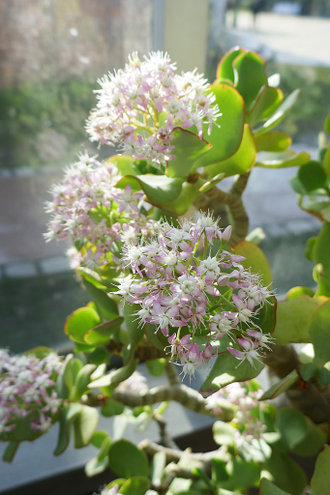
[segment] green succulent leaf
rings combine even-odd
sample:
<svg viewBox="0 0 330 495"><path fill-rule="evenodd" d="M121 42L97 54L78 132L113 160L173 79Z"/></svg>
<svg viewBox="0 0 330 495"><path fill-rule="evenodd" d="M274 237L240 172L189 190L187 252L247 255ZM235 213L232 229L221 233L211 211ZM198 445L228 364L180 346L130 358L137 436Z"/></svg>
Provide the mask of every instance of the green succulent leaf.
<svg viewBox="0 0 330 495"><path fill-rule="evenodd" d="M261 481L259 495L290 495L288 492L284 491L277 487L267 479L265 478L264 477Z"/></svg>
<svg viewBox="0 0 330 495"><path fill-rule="evenodd" d="M110 397L106 401L102 406L101 409L101 414L106 417L111 417L113 416L122 414L124 410L124 405L121 403L115 400Z"/></svg>
<svg viewBox="0 0 330 495"><path fill-rule="evenodd" d="M254 135L257 136L266 132L274 128L288 115L295 104L301 91L297 89L292 92L281 104L270 118L254 131Z"/></svg>
<svg viewBox="0 0 330 495"><path fill-rule="evenodd" d="M236 254L246 257L241 263L244 268L250 268L254 273L258 273L261 277L263 285L267 286L272 283L272 277L270 267L266 257L261 249L252 242L242 241L235 245L233 249Z"/></svg>
<svg viewBox="0 0 330 495"><path fill-rule="evenodd" d="M153 456L152 463L152 477L151 475L152 484L157 487L160 486L164 475L164 471L166 466L166 455L164 451L159 451Z"/></svg>
<svg viewBox="0 0 330 495"><path fill-rule="evenodd" d="M118 440L111 445L109 452L109 463L111 468L117 475L125 478L129 478L135 476L139 476L148 477L148 462L146 454L135 446L134 444L126 440Z"/></svg>
<svg viewBox="0 0 330 495"><path fill-rule="evenodd" d="M182 215L187 212L187 211L200 193L199 190L201 181L193 183L185 182L182 184L182 188L180 194L174 201L170 202L163 206L163 209L167 212L176 215Z"/></svg>
<svg viewBox="0 0 330 495"><path fill-rule="evenodd" d="M118 315L118 309L117 305L113 299L103 290L96 287L91 283L84 279L84 285L92 297L99 313L100 313L102 317L105 321L115 319Z"/></svg>
<svg viewBox="0 0 330 495"><path fill-rule="evenodd" d="M12 441L10 441L6 447L6 448L3 454L2 460L9 463L13 461L17 451L20 445L20 442Z"/></svg>
<svg viewBox="0 0 330 495"><path fill-rule="evenodd" d="M253 126L270 118L279 107L283 100L283 94L280 89L268 86L262 87L252 108L247 117L247 122L252 126Z"/></svg>
<svg viewBox="0 0 330 495"><path fill-rule="evenodd" d="M286 491L291 495L300 495L307 483L307 479L305 474L301 467L286 453L280 452L273 447L271 457L266 462L263 467L262 476L268 479L281 489Z"/></svg>
<svg viewBox="0 0 330 495"><path fill-rule="evenodd" d="M226 53L221 59L217 67L216 76L217 80L225 80L230 81L234 84L234 72L233 63L236 58L241 54L246 52L246 50L239 47L235 47Z"/></svg>
<svg viewBox="0 0 330 495"><path fill-rule="evenodd" d="M74 431L74 448L82 448L88 445L91 441L94 432L97 427L99 419L98 412L96 408L85 405L81 405L81 409L79 413L75 419L73 423Z"/></svg>
<svg viewBox="0 0 330 495"><path fill-rule="evenodd" d="M107 321L93 328L86 333L84 337L85 342L89 344L94 346L102 344L108 344L111 336L117 333L119 329L121 324L124 320L122 317L118 317L108 321Z"/></svg>
<svg viewBox="0 0 330 495"><path fill-rule="evenodd" d="M189 175L194 163L206 153L212 149L212 145L203 139L201 139L195 134L189 131L179 128L173 130L174 137L171 141L171 145L175 147L173 154L174 154L175 158L167 163L166 175L171 178L185 178Z"/></svg>
<svg viewBox="0 0 330 495"><path fill-rule="evenodd" d="M253 167L256 161L257 153L256 143L254 139L253 134L249 125L245 123L243 137L239 148L230 158L213 164L207 167L206 172L211 179L221 173L224 173L228 177L233 175L245 173Z"/></svg>
<svg viewBox="0 0 330 495"><path fill-rule="evenodd" d="M242 140L245 115L244 103L239 93L233 88L229 86L221 84L222 85L211 85L209 91L214 95L222 115L212 127L212 133L207 136L207 140L213 147L210 151L197 160L194 166L194 170L200 167L207 166L225 160L234 154L238 149ZM222 172L220 169L218 173Z"/></svg>
<svg viewBox="0 0 330 495"><path fill-rule="evenodd" d="M286 300L290 301L291 300L298 296L302 295L306 295L310 297L312 297L315 295L315 291L309 287L306 287L298 286L291 289L290 289L286 295Z"/></svg>
<svg viewBox="0 0 330 495"><path fill-rule="evenodd" d="M256 137L256 143L258 152L264 151L267 152L279 152L287 150L290 146L293 140L286 134L282 132L274 131L270 132L266 133Z"/></svg>
<svg viewBox="0 0 330 495"><path fill-rule="evenodd" d="M91 364L87 364L79 371L75 379L74 384L71 390L70 397L71 401L78 401L88 390L88 386L91 380L91 375L97 366Z"/></svg>
<svg viewBox="0 0 330 495"><path fill-rule="evenodd" d="M136 169L134 167L133 162L133 158L129 156L121 155L114 155L107 160L107 162L113 163L118 169L119 171L122 176L129 175L136 175L137 173Z"/></svg>
<svg viewBox="0 0 330 495"><path fill-rule="evenodd" d="M146 364L149 371L153 376L158 377L162 376L164 373L166 364L168 363L168 359L164 358L157 358L159 359L155 359L146 361Z"/></svg>
<svg viewBox="0 0 330 495"><path fill-rule="evenodd" d="M310 324L310 332L311 340L314 346L314 350L315 354L314 361L318 366L322 366L326 363L330 361L330 300L328 300L321 305L315 313Z"/></svg>
<svg viewBox="0 0 330 495"><path fill-rule="evenodd" d="M311 338L310 333L310 327L313 317L317 310L323 303L323 298L319 297L313 297L303 294L289 300L278 302L275 331L273 335L278 345L285 345L290 342L293 343L301 343L310 342Z"/></svg>
<svg viewBox="0 0 330 495"><path fill-rule="evenodd" d="M329 112L325 120L324 124L324 128L325 132L327 132L330 136L330 112Z"/></svg>
<svg viewBox="0 0 330 495"><path fill-rule="evenodd" d="M274 153L263 152L259 155L255 166L266 168L286 168L296 166L300 166L304 165L310 161L310 155L306 152L299 152L298 154L291 150L287 150L282 152Z"/></svg>
<svg viewBox="0 0 330 495"><path fill-rule="evenodd" d="M325 222L321 230L314 243L312 256L315 263L322 265L322 276L325 287L326 286L328 293L330 292L330 258L329 254L330 238L330 222Z"/></svg>
<svg viewBox="0 0 330 495"><path fill-rule="evenodd" d="M261 401L264 400L270 400L275 398L291 387L293 385L299 380L299 376L297 372L297 371L294 370L288 375L284 378L275 384L263 393L259 400Z"/></svg>
<svg viewBox="0 0 330 495"><path fill-rule="evenodd" d="M67 335L69 335L69 338L75 342L83 344L85 343L84 337L87 332L101 323L100 318L97 312L91 307L86 306L78 309L68 316L65 323L64 330Z"/></svg>
<svg viewBox="0 0 330 495"><path fill-rule="evenodd" d="M323 188L327 188L327 176L322 166L319 162L314 161L310 161L310 162L304 165L303 167L299 168L297 176L304 189L307 193L314 190Z"/></svg>
<svg viewBox="0 0 330 495"><path fill-rule="evenodd" d="M235 432L237 431L234 427L229 424L222 421L216 421L213 425L213 436L214 440L217 444L218 445L231 445L235 444Z"/></svg>
<svg viewBox="0 0 330 495"><path fill-rule="evenodd" d="M125 366L113 371L94 381L88 385L88 388L100 388L119 385L118 384L127 379L132 375L136 368L138 360L133 358L127 361Z"/></svg>
<svg viewBox="0 0 330 495"><path fill-rule="evenodd" d="M180 194L182 187L183 179L177 178L170 178L165 175L145 175L136 176L128 175L120 179L116 186L123 189L127 184L131 185L132 189L138 190L141 189L146 195L150 203L156 205L161 205L169 203L175 200Z"/></svg>
<svg viewBox="0 0 330 495"><path fill-rule="evenodd" d="M59 423L60 427L57 445L55 449L54 454L56 456L61 454L65 451L69 444L72 424L76 419L80 413L82 408L82 404L72 403L65 404L65 405L60 414Z"/></svg>
<svg viewBox="0 0 330 495"><path fill-rule="evenodd" d="M313 476L311 480L311 485L314 495L324 495L328 492L330 484L330 472L329 468L330 462L330 449L326 448L325 450L320 453L317 459Z"/></svg>
<svg viewBox="0 0 330 495"><path fill-rule="evenodd" d="M141 308L139 305L125 304L124 309L124 315L125 325L131 342L137 344L140 342L144 335L143 327L141 326L136 313Z"/></svg>
<svg viewBox="0 0 330 495"><path fill-rule="evenodd" d="M209 374L201 387L200 392L204 397L206 397L227 385L234 382L239 382L249 380L256 377L265 366L259 362L255 362L253 367L248 361L240 362L227 351L220 354L216 360Z"/></svg>
<svg viewBox="0 0 330 495"><path fill-rule="evenodd" d="M134 476L126 481L122 486L120 489L119 493L121 494L130 495L145 495L146 491L149 489L150 485L150 481L146 477L140 476Z"/></svg>
<svg viewBox="0 0 330 495"><path fill-rule="evenodd" d="M249 111L263 86L267 85L267 77L265 73L265 62L257 53L250 51L248 51L237 56L233 62L235 82L235 87L242 96L245 102L246 107Z"/></svg>

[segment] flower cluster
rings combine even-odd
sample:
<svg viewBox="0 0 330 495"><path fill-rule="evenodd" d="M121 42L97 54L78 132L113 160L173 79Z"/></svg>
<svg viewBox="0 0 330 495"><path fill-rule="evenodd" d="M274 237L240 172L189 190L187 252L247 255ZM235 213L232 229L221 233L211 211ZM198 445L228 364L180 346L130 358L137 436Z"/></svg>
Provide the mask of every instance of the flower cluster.
<svg viewBox="0 0 330 495"><path fill-rule="evenodd" d="M123 260L134 275L125 277L119 282L117 294L121 295L125 302L141 306L135 315L142 326L147 323L155 326L155 332L161 331L168 340L173 360L177 360L183 367L183 373L192 376L197 368L216 354L222 338L226 337L228 351L236 358L242 362L246 359L252 366L260 357L262 348L267 347L272 337L264 334L254 321L263 306L271 295L270 291L262 285L258 276L245 269L241 263L244 258L225 249L224 244L230 237L231 227L221 230L211 216L202 214L196 222L185 220L177 228L166 223L160 224L153 238L148 242L142 242L138 245L126 243L123 249Z"/></svg>
<svg viewBox="0 0 330 495"><path fill-rule="evenodd" d="M230 424L235 427L234 441L237 449L244 455L249 449L253 440L261 440L267 428L260 418L261 411L265 408L265 403L258 401L259 394L260 390L252 390L249 386L249 382L243 383L235 382L221 389L207 398L208 407L215 411L217 410L221 411L221 402L224 400L229 401L235 408L235 414L233 419Z"/></svg>
<svg viewBox="0 0 330 495"><path fill-rule="evenodd" d="M97 161L95 157L90 157L86 154L80 155L78 161L67 168L62 182L52 188L53 201L47 203L46 211L52 215L49 225L49 231L45 235L46 241L69 239L75 246L69 252L73 260L73 267L84 265L90 268L95 268L110 261L111 257L111 250L117 250L118 244L127 240L134 241L139 233L146 233L148 226L148 219L139 211L138 204L144 193L134 193L128 184L124 190L114 187L121 177L114 163Z"/></svg>
<svg viewBox="0 0 330 495"><path fill-rule="evenodd" d="M179 75L176 71L176 66L171 61L167 53L156 52L150 54L141 62L135 52L130 58L124 69L104 77L98 81L102 88L96 91L98 99L97 107L91 114L87 124L87 131L92 141L99 141L112 145L119 144L124 154L129 155L137 159L146 159L161 164L173 158L171 142L174 127L189 128L197 128L198 135L202 139L203 131L203 124L208 124L210 132L213 123L221 116L218 106L214 103L215 97L210 93L205 93L209 86L206 80L196 70Z"/></svg>
<svg viewBox="0 0 330 495"><path fill-rule="evenodd" d="M147 380L145 376L140 373L139 371L135 371L129 378L119 384L116 388L116 392L129 393L135 393L143 394L147 392L148 390Z"/></svg>
<svg viewBox="0 0 330 495"><path fill-rule="evenodd" d="M27 417L32 430L43 432L47 430L51 425L53 417L56 415L62 403L62 399L58 397L55 387L57 377L60 373L64 364L57 355L52 353L46 355L43 359L39 359L33 354L11 356L7 350L1 349L0 352L0 436L4 436L9 432L15 429L19 421Z"/></svg>

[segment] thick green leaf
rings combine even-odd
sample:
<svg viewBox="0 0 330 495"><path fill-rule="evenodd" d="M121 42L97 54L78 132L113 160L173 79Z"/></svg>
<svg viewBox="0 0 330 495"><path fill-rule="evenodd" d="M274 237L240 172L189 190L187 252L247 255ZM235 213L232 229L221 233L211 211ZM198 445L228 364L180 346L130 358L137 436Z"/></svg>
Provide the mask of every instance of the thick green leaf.
<svg viewBox="0 0 330 495"><path fill-rule="evenodd" d="M58 442L54 452L55 457L56 456L61 454L65 451L69 444L70 438L71 428L74 421L79 415L83 406L80 404L74 403L66 404L60 414L59 422L60 426L59 433Z"/></svg>
<svg viewBox="0 0 330 495"><path fill-rule="evenodd" d="M289 301L293 299L298 296L302 295L306 295L310 297L312 297L315 295L315 291L308 287L297 286L290 289L286 295L286 300Z"/></svg>
<svg viewBox="0 0 330 495"><path fill-rule="evenodd" d="M212 180L204 182L204 183L200 188L199 186L199 191L203 193L211 189L224 178L226 174L225 173L221 173L212 178Z"/></svg>
<svg viewBox="0 0 330 495"><path fill-rule="evenodd" d="M314 261L318 264L322 264L322 275L329 292L330 290L330 258L329 254L330 238L330 223L325 222L315 242L313 249L313 257Z"/></svg>
<svg viewBox="0 0 330 495"><path fill-rule="evenodd" d="M20 445L20 442L10 441L7 446L3 454L3 456L2 458L4 462L8 462L8 463L12 462Z"/></svg>
<svg viewBox="0 0 330 495"><path fill-rule="evenodd" d="M255 361L255 368L246 361L243 362L239 361L235 358L227 351L219 355L214 364L209 374L201 387L200 392L204 397L206 397L223 387L233 382L249 380L256 377L264 367L261 363Z"/></svg>
<svg viewBox="0 0 330 495"><path fill-rule="evenodd" d="M256 143L249 125L245 123L243 137L239 148L234 155L227 159L208 166L206 170L208 177L212 178L221 173L225 173L227 177L237 174L241 174L250 170L255 164L257 153Z"/></svg>
<svg viewBox="0 0 330 495"><path fill-rule="evenodd" d="M102 406L101 409L101 414L106 417L110 417L121 414L124 410L124 405L121 403L115 400L110 397L106 401Z"/></svg>
<svg viewBox="0 0 330 495"><path fill-rule="evenodd" d="M142 307L138 305L129 304L125 304L124 309L124 315L125 325L131 342L138 344L144 336L144 332L143 327L140 323L136 313Z"/></svg>
<svg viewBox="0 0 330 495"><path fill-rule="evenodd" d="M136 359L131 359L126 365L105 375L89 384L88 388L94 388L107 387L111 386L116 385L130 377L136 369L137 364L138 360Z"/></svg>
<svg viewBox="0 0 330 495"><path fill-rule="evenodd" d="M218 118L217 123L213 124L211 134L207 137L207 141L214 147L194 164L194 169L213 164L226 159L233 155L238 149L242 140L245 115L244 103L242 98L238 92L233 88L229 86L221 84L222 85L210 85L210 91L215 97L220 110L222 112L222 116Z"/></svg>
<svg viewBox="0 0 330 495"><path fill-rule="evenodd" d="M222 487L226 489L233 490L237 493L236 490L245 490L249 487L253 487L259 482L260 476L260 464L255 462L248 462L240 456L236 454L231 457L227 463L227 470L229 475L229 479L221 483Z"/></svg>
<svg viewBox="0 0 330 495"><path fill-rule="evenodd" d="M289 300L278 302L275 331L273 335L276 339L276 343L280 345L285 345L290 342L293 343L301 343L310 342L311 338L310 333L310 325L313 317L316 311L323 302L323 298L320 297L316 298L303 294Z"/></svg>
<svg viewBox="0 0 330 495"><path fill-rule="evenodd" d="M264 477L261 481L259 495L290 495L288 492L284 491L277 487L275 485L265 478Z"/></svg>
<svg viewBox="0 0 330 495"><path fill-rule="evenodd" d="M91 444L99 449L100 447L101 449L102 444L106 438L109 438L108 434L109 433L104 430L99 430L94 432L91 440Z"/></svg>
<svg viewBox="0 0 330 495"><path fill-rule="evenodd" d="M164 358L158 358L160 359L155 359L146 361L146 364L149 371L153 376L159 377L163 375L165 370L165 367L168 362L168 359Z"/></svg>
<svg viewBox="0 0 330 495"><path fill-rule="evenodd" d="M171 214L177 215L181 215L185 214L200 193L199 188L202 181L198 181L194 183L183 182L182 189L180 195L173 201L163 205L163 209L167 212Z"/></svg>
<svg viewBox="0 0 330 495"><path fill-rule="evenodd" d="M289 449L291 450L304 440L307 434L307 422L303 414L299 411L295 409L289 408L283 408L279 410L278 409L275 420L275 424L276 428L280 431L282 441L284 441Z"/></svg>
<svg viewBox="0 0 330 495"><path fill-rule="evenodd" d="M79 401L82 395L86 393L88 389L88 386L91 380L91 375L97 366L91 364L87 364L79 371L74 382L70 395L70 399L73 401Z"/></svg>
<svg viewBox="0 0 330 495"><path fill-rule="evenodd" d="M217 67L216 76L217 80L226 80L234 82L234 74L233 63L236 58L241 54L246 52L246 50L239 47L235 47L226 53L221 59Z"/></svg>
<svg viewBox="0 0 330 495"><path fill-rule="evenodd" d="M269 132L256 137L257 151L274 152L279 152L287 150L290 146L293 140L286 134L282 132L274 131Z"/></svg>
<svg viewBox="0 0 330 495"><path fill-rule="evenodd" d="M48 356L49 354L53 354L54 352L53 350L47 347L43 346L37 346L37 347L30 349L24 352L24 355L33 355L37 358L41 360Z"/></svg>
<svg viewBox="0 0 330 495"><path fill-rule="evenodd" d="M82 448L88 445L91 441L93 435L98 424L99 418L98 412L96 408L85 405L82 405L80 412L75 419L73 424L74 428L74 444L75 448Z"/></svg>
<svg viewBox="0 0 330 495"><path fill-rule="evenodd" d="M330 112L329 112L325 120L324 124L324 128L325 132L327 132L330 136Z"/></svg>
<svg viewBox="0 0 330 495"><path fill-rule="evenodd" d="M327 176L322 166L319 162L315 161L311 161L306 164L298 170L297 176L303 187L306 192L310 192L316 189L323 188L327 187Z"/></svg>
<svg viewBox="0 0 330 495"><path fill-rule="evenodd" d="M327 149L325 152L323 159L323 166L326 173L329 178L330 174L330 147L329 145Z"/></svg>
<svg viewBox="0 0 330 495"><path fill-rule="evenodd" d="M84 284L88 291L91 295L96 305L98 310L102 314L103 319L108 320L112 320L118 316L118 309L117 305L114 300L110 298L108 294L102 290L96 287L88 281L84 280Z"/></svg>
<svg viewBox="0 0 330 495"><path fill-rule="evenodd" d="M90 459L85 466L85 473L87 477L92 477L97 475L105 471L108 467L109 461L107 457L105 457L101 460L100 460L96 457L91 459Z"/></svg>
<svg viewBox="0 0 330 495"><path fill-rule="evenodd" d="M235 87L243 97L247 109L249 110L257 97L262 87L267 84L267 77L265 73L265 61L256 53L248 51L248 52L240 54L233 62L235 82Z"/></svg>
<svg viewBox="0 0 330 495"><path fill-rule="evenodd" d="M153 456L152 463L152 474L151 478L153 486L160 486L164 475L164 471L166 464L166 455L164 451L159 451Z"/></svg>
<svg viewBox="0 0 330 495"><path fill-rule="evenodd" d="M73 312L66 320L64 329L66 334L68 334L71 340L83 344L85 343L84 337L87 332L96 326L100 324L100 317L94 309L90 307L82 307Z"/></svg>
<svg viewBox="0 0 330 495"><path fill-rule="evenodd" d="M285 168L304 165L310 161L310 155L306 152L301 152L297 154L290 150L277 153L270 153L262 152L258 158L255 166L266 168Z"/></svg>
<svg viewBox="0 0 330 495"><path fill-rule="evenodd" d="M266 120L272 116L274 112L278 109L283 100L283 94L280 89L268 86L262 87L252 108L247 117L247 121L252 127L257 124Z"/></svg>
<svg viewBox="0 0 330 495"><path fill-rule="evenodd" d="M292 108L295 104L301 91L297 89L292 92L277 109L273 115L262 125L255 130L254 131L254 135L257 136L266 132L272 129L278 125L286 116L290 112Z"/></svg>
<svg viewBox="0 0 330 495"><path fill-rule="evenodd" d="M213 437L215 442L219 445L231 445L235 444L235 432L237 431L234 427L229 424L222 421L216 421L213 425Z"/></svg>
<svg viewBox="0 0 330 495"><path fill-rule="evenodd" d="M226 466L226 462L220 459L214 458L212 460L212 481L216 484L221 484L225 481L228 480L229 476Z"/></svg>
<svg viewBox="0 0 330 495"><path fill-rule="evenodd" d="M88 344L97 346L95 345L105 344L109 343L110 337L112 335L119 329L121 324L124 320L122 317L118 317L103 323L90 330L85 334L84 339Z"/></svg>
<svg viewBox="0 0 330 495"><path fill-rule="evenodd" d="M304 417L306 424L306 432L305 436L302 441L297 443L292 449L293 453L300 456L304 456L308 457L317 455L323 447L327 439L323 431L318 427L308 418Z"/></svg>
<svg viewBox="0 0 330 495"><path fill-rule="evenodd" d="M305 473L298 465L288 454L280 452L273 448L271 458L266 461L263 468L262 475L268 479L281 489L286 491L291 495L300 495L307 483L307 479Z"/></svg>
<svg viewBox="0 0 330 495"><path fill-rule="evenodd" d="M121 155L116 155L111 157L106 161L112 163L117 167L119 171L122 176L129 175L136 175L137 172L133 165L133 158L129 156Z"/></svg>
<svg viewBox="0 0 330 495"><path fill-rule="evenodd" d="M146 175L142 175L136 176L128 175L119 180L116 187L125 188L126 184L130 184L134 189L141 189L146 195L151 204L162 205L174 201L180 194L182 187L183 180L178 178L170 178L165 175Z"/></svg>
<svg viewBox="0 0 330 495"><path fill-rule="evenodd" d="M150 485L150 481L146 477L140 476L134 476L126 481L122 486L120 489L119 493L121 494L130 495L145 495L146 491L149 489Z"/></svg>
<svg viewBox="0 0 330 495"><path fill-rule="evenodd" d="M316 365L322 366L326 363L330 361L330 299L328 301L321 305L315 313L310 324L310 332L311 340L314 346L314 350L315 354L314 361Z"/></svg>
<svg viewBox="0 0 330 495"><path fill-rule="evenodd" d="M167 163L166 175L171 178L179 177L180 178L185 178L189 175L194 163L206 153L212 149L212 145L203 139L201 139L195 134L189 131L179 128L173 130L174 137L171 141L171 146L175 146L173 153L175 158Z"/></svg>
<svg viewBox="0 0 330 495"><path fill-rule="evenodd" d="M329 470L330 462L330 448L326 448L323 452L320 453L317 459L313 476L311 480L311 486L313 491L313 495L324 495L328 493L330 484L330 468Z"/></svg>
<svg viewBox="0 0 330 495"><path fill-rule="evenodd" d="M298 382L299 377L298 373L294 370L288 375L284 378L275 384L266 391L262 395L259 400L269 400L273 399L281 394L293 385L297 380Z"/></svg>
<svg viewBox="0 0 330 495"><path fill-rule="evenodd" d="M234 253L246 257L241 263L245 268L250 268L255 273L260 274L263 285L267 286L272 283L272 277L270 267L266 257L261 249L253 243L247 241L243 241L234 246Z"/></svg>
<svg viewBox="0 0 330 495"><path fill-rule="evenodd" d="M119 476L127 478L134 476L141 476L148 477L148 461L145 453L137 448L134 444L126 440L119 440L111 445L109 452L109 463L112 470Z"/></svg>

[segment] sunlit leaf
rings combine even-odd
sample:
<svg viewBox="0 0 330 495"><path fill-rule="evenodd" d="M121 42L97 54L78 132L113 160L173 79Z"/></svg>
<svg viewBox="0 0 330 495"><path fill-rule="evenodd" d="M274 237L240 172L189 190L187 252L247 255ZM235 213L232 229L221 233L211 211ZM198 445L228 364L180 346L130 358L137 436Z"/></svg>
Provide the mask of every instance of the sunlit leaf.
<svg viewBox="0 0 330 495"><path fill-rule="evenodd" d="M243 137L239 148L234 155L227 159L208 166L206 169L207 175L211 178L221 173L225 173L227 177L232 175L245 173L253 167L256 161L257 153L256 143L254 139L253 134L249 125L245 123Z"/></svg>
<svg viewBox="0 0 330 495"><path fill-rule="evenodd" d="M283 100L283 94L280 89L268 86L262 87L252 108L247 117L247 120L252 127L257 124L266 120L272 116L274 112L278 109Z"/></svg>
<svg viewBox="0 0 330 495"><path fill-rule="evenodd" d="M300 94L300 90L296 89L288 96L278 108L272 116L263 124L254 131L255 136L259 135L272 129L275 127L288 115L295 104Z"/></svg>
<svg viewBox="0 0 330 495"><path fill-rule="evenodd" d="M187 178L194 163L206 153L210 151L212 147L208 142L200 138L195 134L189 131L179 128L173 130L174 137L171 141L171 146L174 146L173 154L175 158L167 163L166 175L171 178L179 177L180 178Z"/></svg>
<svg viewBox="0 0 330 495"><path fill-rule="evenodd" d="M261 152L257 159L255 166L267 168L285 168L304 165L310 161L310 155L306 152L299 152L298 154L290 150L276 153L271 153Z"/></svg>
<svg viewBox="0 0 330 495"><path fill-rule="evenodd" d="M266 133L256 137L256 142L258 151L275 152L279 152L287 150L290 146L293 140L286 134L282 132L274 131L270 131L272 132Z"/></svg>

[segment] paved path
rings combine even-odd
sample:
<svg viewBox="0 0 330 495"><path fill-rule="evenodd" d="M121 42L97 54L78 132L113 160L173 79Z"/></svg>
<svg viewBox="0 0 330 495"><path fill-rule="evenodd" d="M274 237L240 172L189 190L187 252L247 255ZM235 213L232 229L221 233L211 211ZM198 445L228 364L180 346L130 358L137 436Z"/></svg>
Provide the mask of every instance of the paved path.
<svg viewBox="0 0 330 495"><path fill-rule="evenodd" d="M280 15L272 13L261 13L257 16L255 30L253 26L253 15L249 12L239 12L237 18L237 24L236 28L231 27L233 24L233 18L231 11L227 15L228 38L227 43L231 46L238 44L247 48L260 50L260 45L263 45L262 50L265 57L272 55L277 60L281 62L323 66L330 66L330 18L307 17Z"/></svg>

